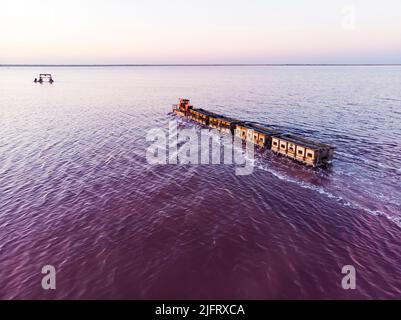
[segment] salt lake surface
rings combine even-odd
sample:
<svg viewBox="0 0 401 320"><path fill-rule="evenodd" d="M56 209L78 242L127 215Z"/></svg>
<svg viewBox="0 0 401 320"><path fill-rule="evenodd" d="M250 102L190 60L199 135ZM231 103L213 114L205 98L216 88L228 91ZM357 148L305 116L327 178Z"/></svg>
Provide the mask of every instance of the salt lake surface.
<svg viewBox="0 0 401 320"><path fill-rule="evenodd" d="M401 67L255 67L0 67L0 298L35 299L97 299L309 299L401 298ZM310 169L267 151L257 156L253 174L239 177L230 165L150 165L146 160L146 134L152 128L166 128L175 117L168 113L179 97L189 97L195 106L231 116L273 125L280 129L327 142L336 146L335 160L330 170ZM41 267L52 264L57 269L57 290L45 292L41 286ZM352 264L357 270L357 290L342 290L341 267ZM52 73L56 81L53 85L32 83L33 79L43 72ZM180 127L200 129L197 125L180 120Z"/></svg>

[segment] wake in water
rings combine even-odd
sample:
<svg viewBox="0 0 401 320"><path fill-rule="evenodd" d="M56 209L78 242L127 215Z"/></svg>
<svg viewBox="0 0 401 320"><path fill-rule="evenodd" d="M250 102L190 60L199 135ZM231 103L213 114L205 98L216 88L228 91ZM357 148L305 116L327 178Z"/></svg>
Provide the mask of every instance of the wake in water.
<svg viewBox="0 0 401 320"><path fill-rule="evenodd" d="M306 182L299 178L295 178L290 176L289 174L274 168L268 164L259 162L257 166L260 170L263 170L270 173L277 178L283 181L293 183L303 188L307 189L312 190L333 200L346 207L363 211L376 216L382 216L390 221L394 222L397 226L401 228L401 217L396 215L395 213L390 213L382 211L378 209L377 210L371 209L358 202L354 199L348 198L346 194L335 194L326 189L322 186L317 185ZM318 175L318 173L311 170L310 174L314 174ZM397 201L395 205L400 205ZM392 200L386 199L387 202ZM337 181L337 183L341 183L341 181Z"/></svg>
<svg viewBox="0 0 401 320"><path fill-rule="evenodd" d="M49 68L48 72L57 74L57 85L50 88L27 84L25 80L42 71L35 68L0 68L0 88L7 88L0 97L2 124L0 128L0 192L2 196L0 222L1 263L4 277L0 298L42 299L47 297L37 282L38 265L54 264L62 274L53 298L121 298L126 299L163 298L224 299L393 298L399 295L401 285L399 273L401 209L400 168L401 136L400 97L401 68L333 67L316 67L123 68ZM190 97L195 104L218 113L275 125L279 128L321 140L336 147L334 163L328 170L306 168L289 159L261 151L246 160L255 166L252 175L236 176L234 165L152 166L146 160L146 133L153 128L168 128L170 105L181 95ZM359 291L345 292L339 285L342 265L355 264L359 273ZM194 129L197 125L182 121L180 127ZM377 96L392 98L381 101Z"/></svg>
<svg viewBox="0 0 401 320"><path fill-rule="evenodd" d="M365 198L357 197L352 197L352 193L346 193L347 186L350 182L347 177L355 177L355 173L334 168L327 171L320 168L314 169L302 166L289 159L275 155L273 156L271 151L267 150L263 152L256 152L256 158L247 158L256 168L268 172L277 178L283 181L292 183L309 190L312 190L336 202L345 207L362 211L375 216L382 216L394 223L401 228L401 216L397 215L398 209L401 205L397 200L388 196L381 195L381 201L394 206L394 210L389 209L369 207L364 204ZM369 166L380 167L389 170L395 170L394 167L358 156L337 151L336 156L342 159L350 159L355 162L361 162ZM181 128L193 128L200 131L200 126L184 119L178 118ZM374 195L368 190L364 190L366 193L365 197L369 198ZM307 182L311 180L323 180L323 184ZM362 182L358 176L355 180ZM171 113L171 119L176 118ZM237 148L236 152L243 151Z"/></svg>

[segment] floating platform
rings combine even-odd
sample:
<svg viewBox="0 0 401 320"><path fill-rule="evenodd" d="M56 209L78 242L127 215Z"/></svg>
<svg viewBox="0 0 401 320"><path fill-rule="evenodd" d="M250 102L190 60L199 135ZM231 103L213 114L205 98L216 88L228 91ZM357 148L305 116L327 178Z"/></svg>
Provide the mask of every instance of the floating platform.
<svg viewBox="0 0 401 320"><path fill-rule="evenodd" d="M250 141L258 147L263 149L267 149L297 161L305 165L315 167L331 165L334 155L334 147L326 144L292 134L284 133L276 129L256 123L236 119L217 114L200 108L196 109L191 105L189 99L180 99L178 104L173 105L173 112L180 116L184 117L203 125L226 133L230 133L240 138L244 141Z"/></svg>
<svg viewBox="0 0 401 320"><path fill-rule="evenodd" d="M37 83L42 83L46 80L50 83L52 84L54 81L51 74L40 74L39 77L39 79L37 78L34 79L34 82Z"/></svg>

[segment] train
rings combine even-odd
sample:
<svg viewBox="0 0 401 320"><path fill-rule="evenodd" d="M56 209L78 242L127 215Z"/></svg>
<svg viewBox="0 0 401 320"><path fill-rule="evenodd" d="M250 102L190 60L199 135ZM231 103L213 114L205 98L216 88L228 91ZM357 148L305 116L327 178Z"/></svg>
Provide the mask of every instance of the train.
<svg viewBox="0 0 401 320"><path fill-rule="evenodd" d="M203 125L240 138L244 141L248 141L254 144L257 148L270 150L276 154L285 156L307 166L316 167L327 167L331 165L333 160L335 147L327 144L293 134L287 133L268 126L253 122L240 120L222 115L199 108L194 108L191 104L189 99L180 98L179 103L173 105L172 110L175 114Z"/></svg>

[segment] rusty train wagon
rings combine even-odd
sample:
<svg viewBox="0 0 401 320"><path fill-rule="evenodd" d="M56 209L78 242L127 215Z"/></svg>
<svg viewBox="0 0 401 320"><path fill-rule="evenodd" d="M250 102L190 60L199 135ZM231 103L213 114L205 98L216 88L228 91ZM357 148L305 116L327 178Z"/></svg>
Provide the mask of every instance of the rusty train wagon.
<svg viewBox="0 0 401 320"><path fill-rule="evenodd" d="M236 125L235 135L240 138L251 142L261 148L265 148L270 149L272 144L272 138L280 134L280 132L274 129L251 122L243 122Z"/></svg>
<svg viewBox="0 0 401 320"><path fill-rule="evenodd" d="M214 114L206 110L200 108L198 109L191 109L188 114L188 118L199 123L204 125L207 126L209 125L209 117Z"/></svg>
<svg viewBox="0 0 401 320"><path fill-rule="evenodd" d="M334 151L334 147L318 142L309 139L303 138L289 134L279 135L272 138L272 144L271 149L273 152L281 154L298 161L304 164L315 167L330 164L333 158Z"/></svg>
<svg viewBox="0 0 401 320"><path fill-rule="evenodd" d="M222 115L214 114L209 117L209 128L213 128L225 133L231 133L233 134L237 124L241 122L242 121L232 118L226 117Z"/></svg>

